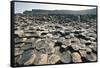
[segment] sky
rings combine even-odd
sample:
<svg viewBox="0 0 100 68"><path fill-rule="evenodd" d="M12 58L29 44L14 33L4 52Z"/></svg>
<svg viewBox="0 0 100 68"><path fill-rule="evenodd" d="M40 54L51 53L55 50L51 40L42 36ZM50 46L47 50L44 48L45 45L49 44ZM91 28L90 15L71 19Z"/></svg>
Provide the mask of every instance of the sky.
<svg viewBox="0 0 100 68"><path fill-rule="evenodd" d="M75 11L80 10L84 10L96 8L96 7L85 6L81 6L69 5L64 5L50 4L45 4L37 3L33 3L19 2L15 2L15 13L22 13L26 10L38 9L51 10L77 10Z"/></svg>

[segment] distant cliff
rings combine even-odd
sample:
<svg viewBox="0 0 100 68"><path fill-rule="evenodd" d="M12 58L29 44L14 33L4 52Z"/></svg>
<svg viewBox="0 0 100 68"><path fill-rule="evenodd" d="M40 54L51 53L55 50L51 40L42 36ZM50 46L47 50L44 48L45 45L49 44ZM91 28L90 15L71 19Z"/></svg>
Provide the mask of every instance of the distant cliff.
<svg viewBox="0 0 100 68"><path fill-rule="evenodd" d="M96 15L96 8L93 9L83 10L78 11L70 10L46 10L36 9L32 9L32 11L24 11L23 14L29 14L27 15L38 14L68 14L81 15L87 14L91 15L89 14Z"/></svg>

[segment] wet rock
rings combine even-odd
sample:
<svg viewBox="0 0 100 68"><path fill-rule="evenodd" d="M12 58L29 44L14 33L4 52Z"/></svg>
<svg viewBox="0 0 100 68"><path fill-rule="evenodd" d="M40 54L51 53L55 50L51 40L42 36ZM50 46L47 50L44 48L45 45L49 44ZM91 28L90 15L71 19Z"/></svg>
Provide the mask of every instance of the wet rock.
<svg viewBox="0 0 100 68"><path fill-rule="evenodd" d="M72 56L72 61L76 63L78 62L82 62L80 54L76 52L73 52L71 56Z"/></svg>
<svg viewBox="0 0 100 68"><path fill-rule="evenodd" d="M65 51L67 52L63 52L61 56L61 62L66 63L70 63L71 61L71 55L70 51Z"/></svg>
<svg viewBox="0 0 100 68"><path fill-rule="evenodd" d="M48 64L53 64L57 63L60 59L60 56L56 55L57 54L53 54L49 57L48 62Z"/></svg>
<svg viewBox="0 0 100 68"><path fill-rule="evenodd" d="M96 61L97 59L97 57L95 53L91 52L92 53L87 54L86 59L89 61Z"/></svg>

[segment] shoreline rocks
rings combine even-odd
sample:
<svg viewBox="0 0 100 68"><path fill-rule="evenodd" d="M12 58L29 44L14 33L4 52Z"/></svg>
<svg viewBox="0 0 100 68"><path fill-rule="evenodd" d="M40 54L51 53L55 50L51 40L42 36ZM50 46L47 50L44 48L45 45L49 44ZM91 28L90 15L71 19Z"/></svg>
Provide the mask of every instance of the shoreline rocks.
<svg viewBox="0 0 100 68"><path fill-rule="evenodd" d="M51 64L55 64L72 63L76 63L89 62L93 62L97 61L97 36L96 31L97 33L96 26L96 22L91 22L82 21L78 22L74 16L73 14L73 18L71 15L62 15L56 14L58 15L37 15L29 16L21 15L15 15L15 30L14 34L15 36L14 43L15 41L14 51L15 65L36 65ZM88 19L89 20L91 21L91 19ZM68 22L66 21L71 20ZM96 18L92 19L95 20L95 19ZM87 20L87 18L85 19Z"/></svg>

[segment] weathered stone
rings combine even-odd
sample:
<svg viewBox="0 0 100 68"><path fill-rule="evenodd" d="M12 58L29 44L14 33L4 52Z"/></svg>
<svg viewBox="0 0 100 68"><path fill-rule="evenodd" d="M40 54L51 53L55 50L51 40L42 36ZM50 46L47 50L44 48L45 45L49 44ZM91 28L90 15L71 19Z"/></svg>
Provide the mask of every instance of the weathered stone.
<svg viewBox="0 0 100 68"><path fill-rule="evenodd" d="M29 65L34 64L34 59L35 61L36 55L34 53L29 60L24 63L24 65Z"/></svg>
<svg viewBox="0 0 100 68"><path fill-rule="evenodd" d="M64 37L60 37L58 40L58 42L64 43L66 39Z"/></svg>
<svg viewBox="0 0 100 68"><path fill-rule="evenodd" d="M91 45L87 46L90 48L94 51L96 52L97 50L97 44L92 42Z"/></svg>
<svg viewBox="0 0 100 68"><path fill-rule="evenodd" d="M63 52L61 56L61 62L66 63L70 63L71 61L71 55L70 51L65 51L67 52Z"/></svg>
<svg viewBox="0 0 100 68"><path fill-rule="evenodd" d="M69 46L64 45L60 46L63 48L67 48Z"/></svg>
<svg viewBox="0 0 100 68"><path fill-rule="evenodd" d="M82 50L79 50L81 57L86 57L87 53L85 49L80 49Z"/></svg>
<svg viewBox="0 0 100 68"><path fill-rule="evenodd" d="M50 34L45 35L50 38L53 38L53 36L54 35Z"/></svg>
<svg viewBox="0 0 100 68"><path fill-rule="evenodd" d="M72 50L76 50L76 51L80 49L80 45L78 44L74 44L70 46L74 49Z"/></svg>
<svg viewBox="0 0 100 68"><path fill-rule="evenodd" d="M80 43L83 44L85 44L87 41L88 40L80 39Z"/></svg>
<svg viewBox="0 0 100 68"><path fill-rule="evenodd" d="M33 51L34 50L30 50L23 52L22 56L19 60L18 64L22 65L23 64L29 60L32 56L34 54Z"/></svg>
<svg viewBox="0 0 100 68"><path fill-rule="evenodd" d="M41 65L42 64L48 64L48 54L42 54L40 57L39 63L37 63Z"/></svg>
<svg viewBox="0 0 100 68"><path fill-rule="evenodd" d="M15 38L15 43L22 43L23 41L23 39L18 37Z"/></svg>
<svg viewBox="0 0 100 68"><path fill-rule="evenodd" d="M72 33L70 33L70 38L74 38L74 34Z"/></svg>
<svg viewBox="0 0 100 68"><path fill-rule="evenodd" d="M76 63L78 62L82 62L81 57L79 54L80 53L74 52L73 52L71 56L72 56L72 61Z"/></svg>
<svg viewBox="0 0 100 68"><path fill-rule="evenodd" d="M67 46L70 46L71 44L71 40L70 39L66 39L63 44Z"/></svg>
<svg viewBox="0 0 100 68"><path fill-rule="evenodd" d="M60 48L61 47L57 46L55 48L55 52L54 53L60 56L61 55Z"/></svg>
<svg viewBox="0 0 100 68"><path fill-rule="evenodd" d="M45 42L47 40L42 40L40 39L36 41L36 49L39 49L37 50L44 48L46 48L44 47L48 44Z"/></svg>
<svg viewBox="0 0 100 68"><path fill-rule="evenodd" d="M26 44L22 43L17 43L19 44L15 44L16 49L18 46L18 48L24 46Z"/></svg>
<svg viewBox="0 0 100 68"><path fill-rule="evenodd" d="M48 60L48 64L53 64L57 63L60 59L60 56L59 56L55 54L54 54L50 56Z"/></svg>
<svg viewBox="0 0 100 68"><path fill-rule="evenodd" d="M64 37L67 39L69 39L72 38L68 35Z"/></svg>
<svg viewBox="0 0 100 68"><path fill-rule="evenodd" d="M92 49L87 47L86 50L86 51L90 53L91 51L92 53Z"/></svg>
<svg viewBox="0 0 100 68"><path fill-rule="evenodd" d="M19 65L20 60L22 57L22 55L19 55L15 57L15 63L18 63Z"/></svg>
<svg viewBox="0 0 100 68"><path fill-rule="evenodd" d="M21 41L26 42L27 38L22 38L23 40Z"/></svg>
<svg viewBox="0 0 100 68"><path fill-rule="evenodd" d="M83 49L87 47L85 46L87 45L83 44L78 45L80 46L80 49Z"/></svg>
<svg viewBox="0 0 100 68"><path fill-rule="evenodd" d="M49 54L50 54L55 52L55 48L53 47L47 46L46 49L46 53Z"/></svg>
<svg viewBox="0 0 100 68"><path fill-rule="evenodd" d="M15 54L14 52L15 56L22 54L24 51L19 48L15 48Z"/></svg>
<svg viewBox="0 0 100 68"><path fill-rule="evenodd" d="M97 59L97 57L95 53L91 52L92 53L87 54L86 59L89 61L96 61Z"/></svg>
<svg viewBox="0 0 100 68"><path fill-rule="evenodd" d="M25 43L25 45L20 49L25 50L33 48L32 47L32 43Z"/></svg>
<svg viewBox="0 0 100 68"><path fill-rule="evenodd" d="M22 30L18 30L14 32L16 33L14 34L17 34L19 37L23 37L24 35L24 31Z"/></svg>

